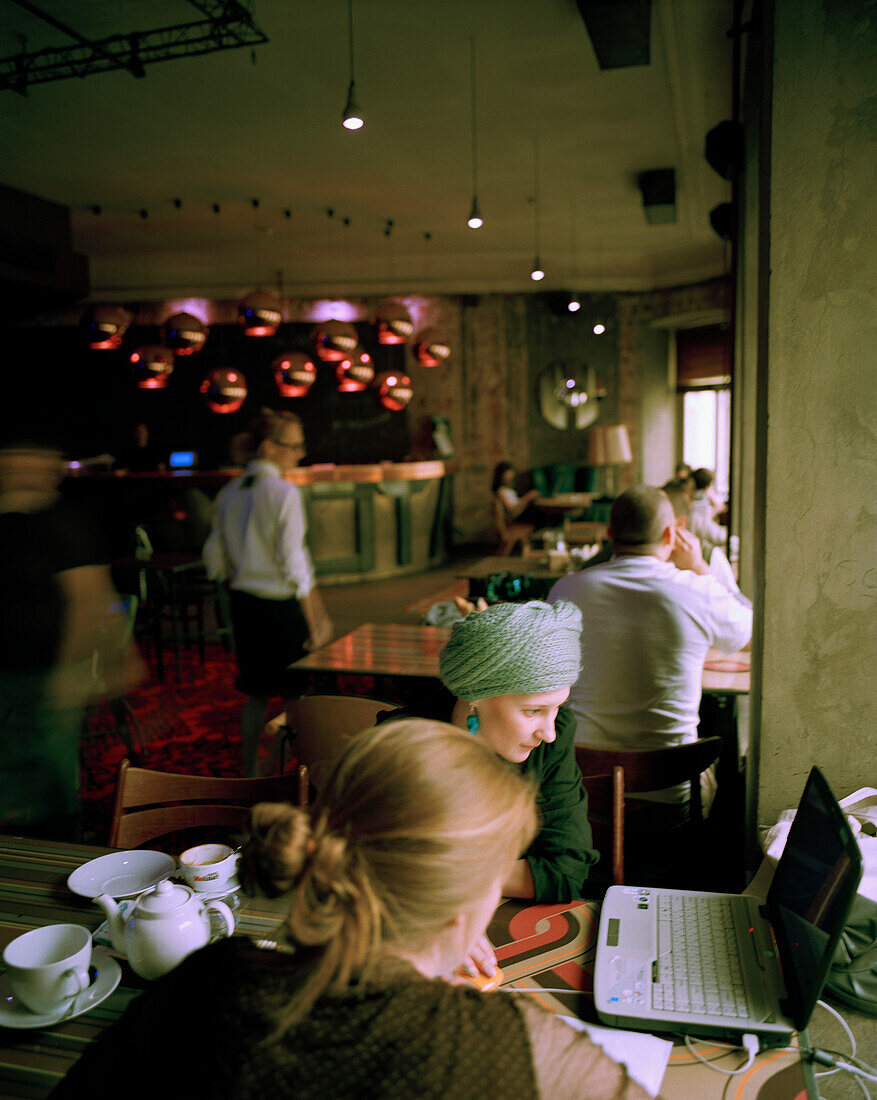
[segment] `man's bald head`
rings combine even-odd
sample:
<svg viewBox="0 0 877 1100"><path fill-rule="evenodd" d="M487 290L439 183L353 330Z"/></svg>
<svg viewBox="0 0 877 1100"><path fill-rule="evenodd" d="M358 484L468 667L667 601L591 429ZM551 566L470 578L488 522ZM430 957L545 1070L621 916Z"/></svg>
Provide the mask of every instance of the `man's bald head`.
<svg viewBox="0 0 877 1100"><path fill-rule="evenodd" d="M668 497L662 490L646 485L637 485L623 492L613 503L610 516L610 537L616 553L653 555L666 543L665 530L674 527L674 511Z"/></svg>

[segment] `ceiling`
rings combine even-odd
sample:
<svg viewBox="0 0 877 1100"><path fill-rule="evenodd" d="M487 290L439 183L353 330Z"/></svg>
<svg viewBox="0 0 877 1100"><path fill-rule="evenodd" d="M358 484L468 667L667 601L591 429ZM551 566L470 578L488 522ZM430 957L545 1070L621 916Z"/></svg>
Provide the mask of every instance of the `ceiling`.
<svg viewBox="0 0 877 1100"><path fill-rule="evenodd" d="M536 162L538 149L538 244L546 277L539 290L641 290L710 278L726 270L725 247L709 225L709 210L730 197L730 188L703 159L704 134L730 114L730 0L653 0L649 65L601 70L575 0L353 0L356 85L367 124L354 133L339 125L349 80L347 0L257 0L251 8L268 44L147 65L144 79L119 71L0 92L0 182L71 207L75 247L90 259L92 298L134 301L195 294L230 299L260 284L292 296L519 292L537 289L529 277L537 244ZM43 10L90 39L190 21L199 14L183 0L34 0ZM0 57L37 49L70 45L70 39L11 0L0 0ZM674 224L648 225L637 185L638 172L675 168L677 217ZM475 38L479 201L485 225L475 232L465 225L473 192L469 37Z"/></svg>

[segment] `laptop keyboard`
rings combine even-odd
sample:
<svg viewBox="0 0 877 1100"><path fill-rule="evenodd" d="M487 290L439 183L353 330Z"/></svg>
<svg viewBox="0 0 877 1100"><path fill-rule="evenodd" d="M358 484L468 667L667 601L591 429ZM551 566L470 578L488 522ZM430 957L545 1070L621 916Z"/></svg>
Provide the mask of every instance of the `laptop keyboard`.
<svg viewBox="0 0 877 1100"><path fill-rule="evenodd" d="M725 898L708 899L658 895L658 957L653 965L652 1007L658 1010L742 1018L750 1016L734 927L732 902Z"/></svg>

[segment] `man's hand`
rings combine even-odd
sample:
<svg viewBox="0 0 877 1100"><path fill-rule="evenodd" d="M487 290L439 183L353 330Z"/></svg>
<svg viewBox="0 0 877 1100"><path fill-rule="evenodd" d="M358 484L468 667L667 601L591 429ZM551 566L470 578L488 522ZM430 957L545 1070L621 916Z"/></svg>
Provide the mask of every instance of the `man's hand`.
<svg viewBox="0 0 877 1100"><path fill-rule="evenodd" d="M709 573L709 568L702 555L700 540L685 528L676 527L673 548L668 559L678 568L688 570L704 575Z"/></svg>

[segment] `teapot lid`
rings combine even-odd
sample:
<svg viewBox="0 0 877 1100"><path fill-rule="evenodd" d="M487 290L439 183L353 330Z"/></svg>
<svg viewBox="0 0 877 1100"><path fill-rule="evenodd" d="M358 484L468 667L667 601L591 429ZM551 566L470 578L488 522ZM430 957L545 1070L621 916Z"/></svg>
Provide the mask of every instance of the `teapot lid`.
<svg viewBox="0 0 877 1100"><path fill-rule="evenodd" d="M190 888L172 883L169 879L165 879L151 890L141 895L136 906L138 915L150 917L156 917L164 915L176 909L190 900L194 893Z"/></svg>

